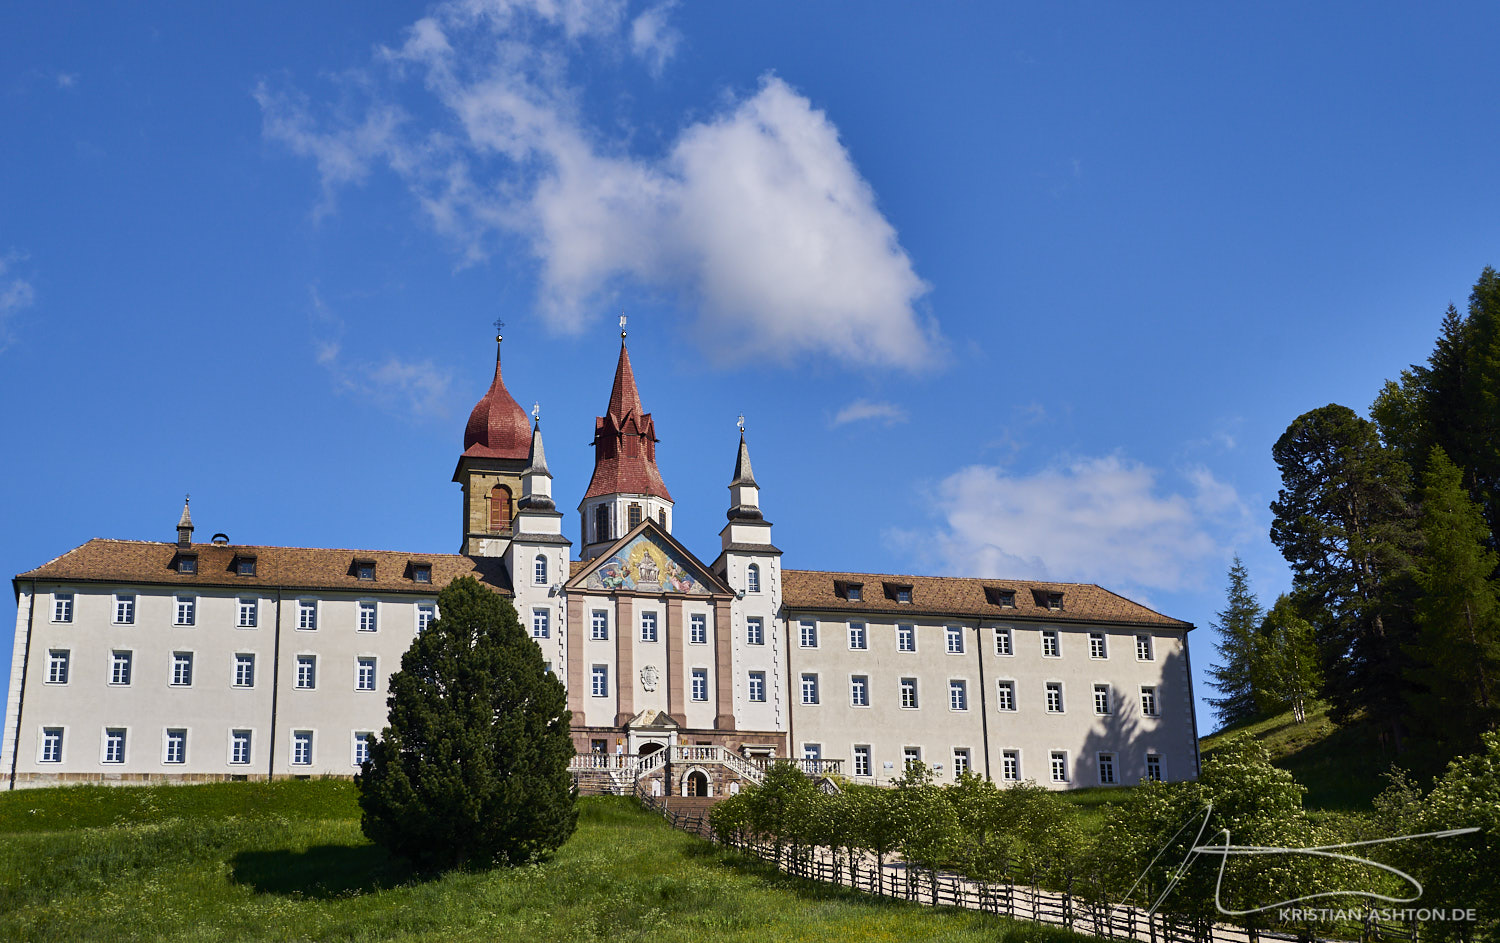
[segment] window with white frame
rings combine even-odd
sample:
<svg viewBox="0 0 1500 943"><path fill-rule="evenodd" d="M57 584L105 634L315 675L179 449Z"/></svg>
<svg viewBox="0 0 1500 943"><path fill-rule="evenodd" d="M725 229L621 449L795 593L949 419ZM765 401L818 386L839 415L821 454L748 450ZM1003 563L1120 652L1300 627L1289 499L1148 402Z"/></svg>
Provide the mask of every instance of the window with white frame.
<svg viewBox="0 0 1500 943"><path fill-rule="evenodd" d="M1003 750L1002 755L1002 780L1009 782L1020 782L1020 752L1016 750Z"/></svg>
<svg viewBox="0 0 1500 943"><path fill-rule="evenodd" d="M1110 685L1106 684L1096 684L1093 689L1094 693L1094 705L1095 713L1101 715L1106 715L1111 713Z"/></svg>
<svg viewBox="0 0 1500 943"><path fill-rule="evenodd" d="M357 767L361 766L370 759L371 748L374 740L374 732L366 731L355 731L353 735L353 765Z"/></svg>
<svg viewBox="0 0 1500 943"><path fill-rule="evenodd" d="M969 748L959 748L955 747L952 752L953 762L953 775L956 779L969 773L971 769L971 756Z"/></svg>
<svg viewBox="0 0 1500 943"><path fill-rule="evenodd" d="M765 645L764 635L763 621L760 617L746 618L746 644L751 645Z"/></svg>
<svg viewBox="0 0 1500 943"><path fill-rule="evenodd" d="M1015 690L1015 682L1011 680L999 680L997 684L997 708L1001 711L1014 712L1017 708L1017 702Z"/></svg>
<svg viewBox="0 0 1500 943"><path fill-rule="evenodd" d="M609 692L608 677L608 665L596 664L591 667L591 694L595 697L607 697Z"/></svg>
<svg viewBox="0 0 1500 943"><path fill-rule="evenodd" d="M237 604L237 627L256 627L258 620L258 598L239 598Z"/></svg>
<svg viewBox="0 0 1500 943"><path fill-rule="evenodd" d="M102 762L108 764L121 764L125 762L126 735L127 731L123 728L107 728L105 732L104 747Z"/></svg>
<svg viewBox="0 0 1500 943"><path fill-rule="evenodd" d="M910 624L898 624L896 628L897 638L897 651L902 652L916 652L915 626Z"/></svg>
<svg viewBox="0 0 1500 943"><path fill-rule="evenodd" d="M1051 778L1052 782L1064 783L1068 781L1067 756L1066 751L1051 751L1050 756L1050 764Z"/></svg>
<svg viewBox="0 0 1500 943"><path fill-rule="evenodd" d="M1112 785L1117 783L1115 767L1115 756L1111 753L1099 753L1098 758L1099 785Z"/></svg>
<svg viewBox="0 0 1500 943"><path fill-rule="evenodd" d="M361 656L356 658L356 691L376 691L376 682L377 659L372 656Z"/></svg>
<svg viewBox="0 0 1500 943"><path fill-rule="evenodd" d="M245 765L251 762L252 731L243 729L231 730L230 753L229 762L234 765Z"/></svg>
<svg viewBox="0 0 1500 943"><path fill-rule="evenodd" d="M1153 654L1152 637L1148 634L1136 634L1136 647L1137 659L1141 661L1149 661L1153 660Z"/></svg>
<svg viewBox="0 0 1500 943"><path fill-rule="evenodd" d="M904 770L909 771L921 761L921 747L908 746L903 748L903 766Z"/></svg>
<svg viewBox="0 0 1500 943"><path fill-rule="evenodd" d="M802 620L800 623L800 646L803 648L818 648L818 625L816 621L808 620Z"/></svg>
<svg viewBox="0 0 1500 943"><path fill-rule="evenodd" d="M47 684L67 684L69 676L70 651L61 649L49 650Z"/></svg>
<svg viewBox="0 0 1500 943"><path fill-rule="evenodd" d="M691 700L703 702L708 700L708 673L706 668L693 668L691 675Z"/></svg>
<svg viewBox="0 0 1500 943"><path fill-rule="evenodd" d="M870 745L854 745L853 750L853 775L857 777L868 777L872 775L871 749Z"/></svg>
<svg viewBox="0 0 1500 943"><path fill-rule="evenodd" d="M419 603L416 608L416 632L419 634L426 630L430 624L436 617L436 606L432 603Z"/></svg>
<svg viewBox="0 0 1500 943"><path fill-rule="evenodd" d="M38 758L40 763L58 763L62 762L63 736L63 727L48 727L43 729L42 733L40 754Z"/></svg>
<svg viewBox="0 0 1500 943"><path fill-rule="evenodd" d="M548 581L548 561L544 554L539 554L534 558L533 571L533 580L534 584L539 586L546 585Z"/></svg>
<svg viewBox="0 0 1500 943"><path fill-rule="evenodd" d="M819 682L817 673L802 673L801 678L801 689L802 703L806 705L815 705L819 703Z"/></svg>
<svg viewBox="0 0 1500 943"><path fill-rule="evenodd" d="M1013 636L1011 627L995 627L994 631L995 651L996 656L1013 656Z"/></svg>
<svg viewBox="0 0 1500 943"><path fill-rule="evenodd" d="M186 763L187 741L187 730L179 728L170 728L165 731L164 753L163 762L170 765L177 765Z"/></svg>
<svg viewBox="0 0 1500 943"><path fill-rule="evenodd" d="M175 624L181 626L191 626L195 624L196 606L196 598L192 596L180 595L175 597Z"/></svg>
<svg viewBox="0 0 1500 943"><path fill-rule="evenodd" d="M121 595L117 594L114 598L114 624L134 624L135 620L136 599L135 595Z"/></svg>
<svg viewBox="0 0 1500 943"><path fill-rule="evenodd" d="M962 680L952 679L949 684L950 688L950 710L957 711L967 711L967 690L966 681Z"/></svg>
<svg viewBox="0 0 1500 943"><path fill-rule="evenodd" d="M1064 711L1063 698L1063 688L1061 682L1047 682L1045 686L1046 706L1047 711L1053 713L1060 713Z"/></svg>
<svg viewBox="0 0 1500 943"><path fill-rule="evenodd" d="M550 638L550 618L549 609L533 609L531 631L533 638L540 639Z"/></svg>
<svg viewBox="0 0 1500 943"><path fill-rule="evenodd" d="M1107 646L1105 634L1101 632L1089 632L1090 657L1094 659L1103 659L1107 658Z"/></svg>
<svg viewBox="0 0 1500 943"><path fill-rule="evenodd" d="M178 652L172 653L172 664L171 685L176 686L188 686L192 685L193 667L193 652Z"/></svg>
<svg viewBox="0 0 1500 943"><path fill-rule="evenodd" d="M764 671L750 671L748 675L747 697L750 702L764 702L766 698L766 680Z"/></svg>
<svg viewBox="0 0 1500 943"><path fill-rule="evenodd" d="M802 757L804 760L817 761L822 759L822 745L819 743L803 743Z"/></svg>
<svg viewBox="0 0 1500 943"><path fill-rule="evenodd" d="M114 650L111 654L110 684L115 685L127 686L131 684L133 663L133 653L129 651Z"/></svg>
<svg viewBox="0 0 1500 943"><path fill-rule="evenodd" d="M757 564L752 563L748 566L747 571L746 589L747 593L759 593L761 590L760 569Z"/></svg>
<svg viewBox="0 0 1500 943"><path fill-rule="evenodd" d="M302 630L316 630L318 622L317 615L317 600L298 600L298 622L297 627Z"/></svg>
<svg viewBox="0 0 1500 943"><path fill-rule="evenodd" d="M255 664L256 656L252 653L236 653L234 657L234 686L240 688L250 688L255 686Z"/></svg>
<svg viewBox="0 0 1500 943"><path fill-rule="evenodd" d="M1057 630L1044 630L1041 632L1042 644L1042 651L1043 657L1060 657L1060 643Z"/></svg>
<svg viewBox="0 0 1500 943"><path fill-rule="evenodd" d="M707 644L706 614L694 613L689 615L689 644Z"/></svg>
<svg viewBox="0 0 1500 943"><path fill-rule="evenodd" d="M1154 782L1159 782L1163 780L1162 761L1160 755L1152 753L1148 753L1145 758L1146 762L1146 780Z"/></svg>
<svg viewBox="0 0 1500 943"><path fill-rule="evenodd" d="M55 593L53 597L52 621L60 623L71 623L73 619L74 593Z"/></svg>
<svg viewBox="0 0 1500 943"><path fill-rule="evenodd" d="M307 766L312 764L313 732L309 730L297 730L292 733L292 748L291 765Z"/></svg>
<svg viewBox="0 0 1500 943"><path fill-rule="evenodd" d="M866 624L861 622L850 622L848 626L848 641L850 650L866 650L868 642Z"/></svg>
<svg viewBox="0 0 1500 943"><path fill-rule="evenodd" d="M591 639L596 640L609 640L609 623L607 610L592 610L591 615Z"/></svg>
<svg viewBox="0 0 1500 943"><path fill-rule="evenodd" d="M307 690L314 689L316 684L316 656L309 654L296 656L295 665L295 688Z"/></svg>
<svg viewBox="0 0 1500 943"><path fill-rule="evenodd" d="M964 654L964 642L962 626L950 625L945 628L946 642L946 649L949 654Z"/></svg>
<svg viewBox="0 0 1500 943"><path fill-rule="evenodd" d="M851 705L857 707L869 707L869 680L867 675L855 675L850 678L850 693Z"/></svg>
<svg viewBox="0 0 1500 943"><path fill-rule="evenodd" d="M374 561L356 561L355 566L355 574L357 579L364 581L374 581L376 574L376 569Z"/></svg>
<svg viewBox="0 0 1500 943"><path fill-rule="evenodd" d="M658 642L658 616L656 612L642 612L640 621L641 633L641 641L650 642Z"/></svg>
<svg viewBox="0 0 1500 943"><path fill-rule="evenodd" d="M904 709L917 709L918 703L917 678L900 678L900 706Z"/></svg>
<svg viewBox="0 0 1500 943"><path fill-rule="evenodd" d="M358 605L358 631L367 632L374 632L378 630L378 612L377 603L373 601L361 601Z"/></svg>
<svg viewBox="0 0 1500 943"><path fill-rule="evenodd" d="M1156 688L1153 686L1142 686L1140 689L1140 702L1142 715L1150 717L1157 716L1157 705Z"/></svg>

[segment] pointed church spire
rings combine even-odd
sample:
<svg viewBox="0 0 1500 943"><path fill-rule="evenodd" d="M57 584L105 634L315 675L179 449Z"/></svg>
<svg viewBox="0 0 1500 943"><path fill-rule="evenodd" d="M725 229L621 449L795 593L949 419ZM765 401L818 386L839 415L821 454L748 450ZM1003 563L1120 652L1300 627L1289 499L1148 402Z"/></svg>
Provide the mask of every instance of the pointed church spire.
<svg viewBox="0 0 1500 943"><path fill-rule="evenodd" d="M522 472L522 496L516 505L525 517L527 511L555 511L555 503L551 496L551 474L547 466L539 420L539 406L534 406L533 413L535 423L532 433L528 465Z"/></svg>
<svg viewBox="0 0 1500 943"><path fill-rule="evenodd" d="M546 462L542 437L539 424L539 415L535 420L535 425L533 429L527 467L522 472L522 476L538 475L552 478ZM538 412L535 408L534 415Z"/></svg>
<svg viewBox="0 0 1500 943"><path fill-rule="evenodd" d="M612 494L649 495L671 502L672 498L666 488L656 464L655 446L657 442L652 414L644 412L622 330L622 341L607 414L597 418L594 443L596 455L595 466L584 500Z"/></svg>
<svg viewBox="0 0 1500 943"><path fill-rule="evenodd" d="M757 487L753 474L749 453L742 426L740 435L739 450L735 466L734 477L729 486L744 485Z"/></svg>
<svg viewBox="0 0 1500 943"><path fill-rule="evenodd" d="M744 419L742 415L738 422L740 430L740 438L735 467L734 478L728 486L731 492L731 507L726 514L730 521L762 521L763 517L758 505L758 486L754 478L748 448L744 434Z"/></svg>
<svg viewBox="0 0 1500 943"><path fill-rule="evenodd" d="M609 405L609 414L616 419L617 424L622 424L627 417L633 414L638 418L642 412L641 400L637 389L627 348L624 342L622 333L622 342Z"/></svg>
<svg viewBox="0 0 1500 943"><path fill-rule="evenodd" d="M191 546L191 537L194 527L191 519L189 506L190 496L185 496L184 506L177 525L177 544L181 547Z"/></svg>

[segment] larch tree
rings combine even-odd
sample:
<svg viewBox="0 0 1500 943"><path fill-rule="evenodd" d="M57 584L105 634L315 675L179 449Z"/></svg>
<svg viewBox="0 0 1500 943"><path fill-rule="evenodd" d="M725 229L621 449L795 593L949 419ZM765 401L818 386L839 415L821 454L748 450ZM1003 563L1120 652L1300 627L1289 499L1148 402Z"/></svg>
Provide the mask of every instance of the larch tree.
<svg viewBox="0 0 1500 943"><path fill-rule="evenodd" d="M1252 679L1257 706L1261 714L1271 714L1290 708L1298 724L1305 722L1308 703L1317 695L1321 682L1313 625L1300 614L1293 599L1283 594L1266 614L1255 637L1252 658Z"/></svg>

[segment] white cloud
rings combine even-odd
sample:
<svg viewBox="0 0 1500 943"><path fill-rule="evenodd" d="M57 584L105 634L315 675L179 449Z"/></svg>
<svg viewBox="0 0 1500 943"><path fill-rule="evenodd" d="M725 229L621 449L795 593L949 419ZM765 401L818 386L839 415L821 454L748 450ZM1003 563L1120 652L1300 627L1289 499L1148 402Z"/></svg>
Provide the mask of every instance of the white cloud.
<svg viewBox="0 0 1500 943"><path fill-rule="evenodd" d="M317 163L328 207L336 189L363 181L374 165L386 165L407 183L434 228L456 244L467 264L485 260L513 236L523 240L538 264L540 314L556 329L574 333L632 286L667 293L696 314L695 330L706 349L725 358L790 358L826 354L857 365L920 368L938 359L938 330L915 307L927 289L827 116L780 78L767 75L754 94L682 129L662 156L640 159L584 122L567 76L569 62L589 43L630 49L650 63L664 63L677 39L667 20L670 4L656 5L625 25L620 3L476 1L441 5L409 29L400 48L381 50L376 58L393 88L372 91L362 113L337 108L329 119L317 120L304 96L256 88L267 136ZM427 128L394 104L396 89L416 74L440 106L437 120Z"/></svg>
<svg viewBox="0 0 1500 943"><path fill-rule="evenodd" d="M31 282L13 271L15 264L25 258L16 252L0 256L0 352L9 346L11 338L9 321L15 313L32 305L35 300L35 291Z"/></svg>
<svg viewBox="0 0 1500 943"><path fill-rule="evenodd" d="M858 399L841 408L833 418L831 425L836 426L866 420L879 420L888 425L907 421L908 415L905 409L891 403Z"/></svg>
<svg viewBox="0 0 1500 943"><path fill-rule="evenodd" d="M316 362L326 370L337 390L367 397L384 409L407 413L416 418L446 419L451 413L452 370L434 364L430 359L408 361L392 355L374 361L347 357L342 348L343 322L323 301L317 289L309 290L312 309L310 317L314 330L314 355Z"/></svg>
<svg viewBox="0 0 1500 943"><path fill-rule="evenodd" d="M75 73L60 72L56 76L56 83L58 88L63 89L70 89L76 86L79 76Z"/></svg>
<svg viewBox="0 0 1500 943"><path fill-rule="evenodd" d="M900 536L944 571L984 576L1094 582L1119 589L1175 591L1204 588L1209 576L1216 579L1249 514L1232 486L1216 479L1206 468L1191 468L1183 475L1185 487L1174 492L1162 488L1158 470L1113 454L1102 458L1083 458L1025 475L1009 475L995 466L968 466L943 479L936 492L943 523L933 534Z"/></svg>

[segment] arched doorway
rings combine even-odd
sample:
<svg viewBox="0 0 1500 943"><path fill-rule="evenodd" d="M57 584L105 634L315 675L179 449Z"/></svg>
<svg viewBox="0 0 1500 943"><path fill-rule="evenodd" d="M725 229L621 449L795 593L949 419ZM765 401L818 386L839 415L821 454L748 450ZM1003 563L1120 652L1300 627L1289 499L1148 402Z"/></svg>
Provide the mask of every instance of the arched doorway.
<svg viewBox="0 0 1500 943"><path fill-rule="evenodd" d="M699 769L689 773L684 781L684 797L708 797L710 793L710 786L707 774Z"/></svg>
<svg viewBox="0 0 1500 943"><path fill-rule="evenodd" d="M664 749L664 744L656 742L646 742L641 745L638 750L638 756L645 757Z"/></svg>

